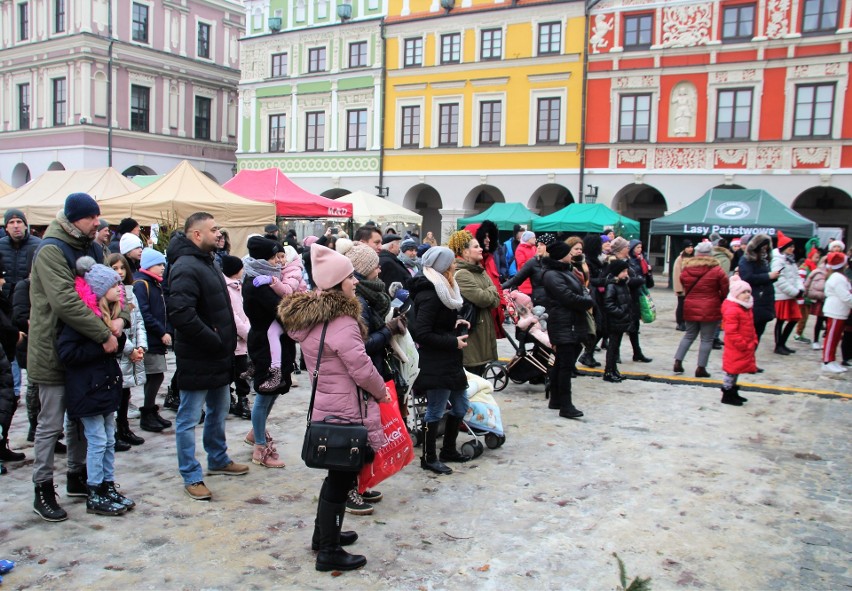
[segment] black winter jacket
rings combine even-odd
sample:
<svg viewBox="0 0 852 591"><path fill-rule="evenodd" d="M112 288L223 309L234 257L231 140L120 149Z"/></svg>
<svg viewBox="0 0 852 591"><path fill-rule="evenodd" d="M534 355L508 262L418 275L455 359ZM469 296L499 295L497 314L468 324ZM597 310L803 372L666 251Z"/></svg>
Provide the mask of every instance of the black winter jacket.
<svg viewBox="0 0 852 591"><path fill-rule="evenodd" d="M603 315L606 333L610 334L627 332L630 327L632 318L631 307L632 309L632 301L629 288L626 281L619 281L610 275L607 279L605 290L602 300Z"/></svg>
<svg viewBox="0 0 852 591"><path fill-rule="evenodd" d="M26 279L21 281L17 284L12 297L12 320L14 324L20 332L29 333L29 322L31 305L29 296L30 290L30 280ZM28 335L17 346L16 358L21 369L27 369L27 357Z"/></svg>
<svg viewBox="0 0 852 591"><path fill-rule="evenodd" d="M433 284L424 276L413 277L409 287L410 297L413 298L415 315L411 333L419 347L419 363L420 371L414 386L420 390L437 389L466 390L468 386L463 366L463 351L459 349L455 327L458 311L447 307L440 300Z"/></svg>
<svg viewBox="0 0 852 591"><path fill-rule="evenodd" d="M257 386L266 381L272 361L267 332L272 323L276 321L278 309L281 299L269 285L254 286L252 277L245 276L242 286L243 309L250 323L250 328L247 340L248 354L255 368L253 383L257 393ZM295 343L284 330L280 338L282 378L280 387L273 392L264 392L261 394L282 394L288 392L292 384L292 371L296 358Z"/></svg>
<svg viewBox="0 0 852 591"><path fill-rule="evenodd" d="M17 283L29 277L31 266L31 259L34 252L41 243L41 238L30 236L28 230L20 243L15 244L8 235L0 239L0 252L6 272L5 278L6 282L2 288L2 292L11 300L13 292Z"/></svg>
<svg viewBox="0 0 852 591"><path fill-rule="evenodd" d="M379 255L380 268L381 270L379 277L384 283L388 290L392 282L398 282L402 283L403 288L407 289L412 276L403 264L397 257L388 251L382 250Z"/></svg>
<svg viewBox="0 0 852 591"><path fill-rule="evenodd" d="M573 274L571 264L554 260L548 257L541 260L544 268L543 281L545 292L545 305L548 315L547 327L550 339L554 346L584 342L588 335L588 324L586 318L586 311L593 307L593 303L588 291L577 277Z"/></svg>
<svg viewBox="0 0 852 591"><path fill-rule="evenodd" d="M531 296L534 306L544 305L544 301L546 296L542 278L544 272L544 268L541 261L543 257L538 256L534 256L523 265L523 266L513 277L501 284L501 288L506 289L514 289L521 285L526 279L530 279L532 287L532 294Z"/></svg>
<svg viewBox="0 0 852 591"><path fill-rule="evenodd" d="M66 411L70 419L100 415L116 411L120 404L122 385L122 374L116 356L104 352L102 345L82 335L69 326L64 324L57 339L57 353L65 368L66 381L65 386ZM123 332L119 340L119 352L123 349L126 338Z"/></svg>
<svg viewBox="0 0 852 591"><path fill-rule="evenodd" d="M148 353L162 355L167 354L167 348L162 342L162 337L166 334L172 334L173 330L168 320L166 302L161 282L138 270L133 276L134 280L133 288L145 325L148 344Z"/></svg>
<svg viewBox="0 0 852 591"><path fill-rule="evenodd" d="M387 362L387 353L390 346L392 335L385 322L369 305L360 294L357 298L361 305L361 318L368 330L368 334L365 340L365 349L377 370L386 381L392 379L393 375Z"/></svg>
<svg viewBox="0 0 852 591"><path fill-rule="evenodd" d="M738 262L739 275L741 279L751 285L754 302L753 309L754 322L768 322L775 318L775 303L774 280L769 277L770 265L768 260L756 260L744 255Z"/></svg>
<svg viewBox="0 0 852 591"><path fill-rule="evenodd" d="M223 275L215 265L211 254L202 251L184 235L178 233L167 248L167 259L170 266L169 276L168 317L175 331L174 347L181 388L189 390L204 390L223 386L231 383L234 352L237 342L237 333L230 300Z"/></svg>

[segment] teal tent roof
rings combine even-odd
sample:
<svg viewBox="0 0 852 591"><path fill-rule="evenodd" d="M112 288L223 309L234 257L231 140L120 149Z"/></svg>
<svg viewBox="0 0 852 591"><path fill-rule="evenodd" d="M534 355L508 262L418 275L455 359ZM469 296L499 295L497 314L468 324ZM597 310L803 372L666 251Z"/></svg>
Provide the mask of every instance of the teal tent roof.
<svg viewBox="0 0 852 591"><path fill-rule="evenodd" d="M134 183L140 187L144 188L148 186L161 179L165 175L137 175L129 179Z"/></svg>
<svg viewBox="0 0 852 591"><path fill-rule="evenodd" d="M502 231L512 231L515 224L519 224L529 226L532 222L540 217L519 203L495 203L483 212L474 216L459 219L456 224L459 229L463 228L469 224L480 223L486 220L489 220L496 224L497 228Z"/></svg>
<svg viewBox="0 0 852 591"><path fill-rule="evenodd" d="M624 225L621 235L631 238L639 236L640 228L639 223L616 212L604 204L594 203L573 203L549 215L540 218L533 223L533 231L592 233L602 233L605 228L612 228L620 224Z"/></svg>
<svg viewBox="0 0 852 591"><path fill-rule="evenodd" d="M774 236L779 229L792 238L809 238L816 235L816 224L783 204L764 190L730 189L721 189L715 188L708 191L693 203L667 216L655 219L650 222L650 233L655 234L684 235L695 235L706 236L714 232L724 236L740 236L746 234L764 233Z"/></svg>

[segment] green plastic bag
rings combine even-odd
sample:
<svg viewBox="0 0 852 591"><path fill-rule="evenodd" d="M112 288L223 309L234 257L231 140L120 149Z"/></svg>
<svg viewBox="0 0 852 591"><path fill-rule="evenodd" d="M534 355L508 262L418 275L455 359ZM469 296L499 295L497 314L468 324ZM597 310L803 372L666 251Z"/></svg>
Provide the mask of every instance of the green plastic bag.
<svg viewBox="0 0 852 591"><path fill-rule="evenodd" d="M656 317L656 309L655 304L647 288L643 287L640 294L639 300L640 316L643 323L649 324L655 321Z"/></svg>

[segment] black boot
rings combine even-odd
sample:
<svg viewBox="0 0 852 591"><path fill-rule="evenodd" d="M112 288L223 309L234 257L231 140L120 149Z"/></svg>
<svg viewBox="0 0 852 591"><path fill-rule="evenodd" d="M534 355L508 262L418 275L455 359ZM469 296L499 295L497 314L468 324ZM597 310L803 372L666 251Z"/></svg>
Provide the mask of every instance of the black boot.
<svg viewBox="0 0 852 591"><path fill-rule="evenodd" d="M19 462L25 460L25 454L12 451L9 447L9 436L12 420L17 407L17 401L13 399L12 393L10 389L9 394L9 399L0 401L0 435L3 439L0 443L0 462Z"/></svg>
<svg viewBox="0 0 852 591"><path fill-rule="evenodd" d="M724 388L724 386L721 390L723 395L720 403L736 406L742 406L743 402L737 397L734 388Z"/></svg>
<svg viewBox="0 0 852 591"><path fill-rule="evenodd" d="M611 371L607 370L604 374L603 379L604 381L614 383L620 383L622 380L618 375Z"/></svg>
<svg viewBox="0 0 852 591"><path fill-rule="evenodd" d="M66 477L66 494L70 497L87 497L89 492L87 482L87 471L84 466L83 471L75 471L77 472L68 471Z"/></svg>
<svg viewBox="0 0 852 591"><path fill-rule="evenodd" d="M451 474L452 470L440 461L437 456L436 448L436 444L439 422L426 423L424 431L425 438L424 442L423 455L421 458L421 466L423 469L430 470L438 474Z"/></svg>
<svg viewBox="0 0 852 591"><path fill-rule="evenodd" d="M114 445L114 452L125 452L130 450L132 446L128 442L123 440L116 437Z"/></svg>
<svg viewBox="0 0 852 591"><path fill-rule="evenodd" d="M116 442L120 440L130 445L140 445L144 443L144 439L138 436L130 430L128 419L117 419Z"/></svg>
<svg viewBox="0 0 852 591"><path fill-rule="evenodd" d="M571 386L569 381L567 390L561 393L560 401L561 405L559 415L560 417L573 419L582 417L585 414L573 405L572 398Z"/></svg>
<svg viewBox="0 0 852 591"><path fill-rule="evenodd" d="M642 351L639 340L639 332L629 332L629 337L633 351L633 361L638 362L649 363L653 359L645 357Z"/></svg>
<svg viewBox="0 0 852 591"><path fill-rule="evenodd" d="M588 367L592 368L599 367L601 364L595 360L592 353L587 350L576 360L580 363Z"/></svg>
<svg viewBox="0 0 852 591"><path fill-rule="evenodd" d="M237 407L238 411L236 415L246 420L251 420L251 407L247 395L238 396Z"/></svg>
<svg viewBox="0 0 852 591"><path fill-rule="evenodd" d="M105 481L102 484L104 495L112 501L123 506L128 510L132 510L136 506L135 502L118 492L119 486L111 481Z"/></svg>
<svg viewBox="0 0 852 591"><path fill-rule="evenodd" d="M162 425L164 429L172 427L172 422L162 417L159 413L160 407L155 404L153 408L154 410L154 418Z"/></svg>
<svg viewBox="0 0 852 591"><path fill-rule="evenodd" d="M121 504L110 499L103 483L99 485L87 487L89 491L86 502L86 507L87 513L108 516L115 516L124 514L128 509Z"/></svg>
<svg viewBox="0 0 852 591"><path fill-rule="evenodd" d="M358 534L354 531L340 531L340 546L347 546L355 543L358 538ZM315 520L315 526L312 538L312 550L316 552L320 550L320 535L319 512L318 508L318 514ZM327 480L324 479L320 494L320 498L322 498L327 486ZM343 508L345 513L345 502Z"/></svg>
<svg viewBox="0 0 852 591"><path fill-rule="evenodd" d="M451 415L449 415L445 424L445 428L442 447L439 456L439 460L443 462L457 462L461 463L469 461L472 458L459 452L456 446L457 439L459 432L459 419Z"/></svg>
<svg viewBox="0 0 852 591"><path fill-rule="evenodd" d="M177 391L176 393L170 385L167 389L167 393L164 400L163 408L176 411L179 407L180 400Z"/></svg>
<svg viewBox="0 0 852 591"><path fill-rule="evenodd" d="M734 385L733 388L734 395L742 402L747 402L748 400L747 398L741 397L739 393L739 389L740 389L738 385Z"/></svg>
<svg viewBox="0 0 852 591"><path fill-rule="evenodd" d="M353 570L363 567L367 562L366 556L350 554L341 547L341 532L342 524L345 513L345 503L332 503L321 497L319 501L316 521L319 529L318 544L318 552L316 560L316 570L325 572L330 571L344 571Z"/></svg>
<svg viewBox="0 0 852 591"><path fill-rule="evenodd" d="M35 484L35 497L33 511L46 521L55 522L63 521L67 519L67 513L57 504L55 487L53 481L51 480L44 482Z"/></svg>
<svg viewBox="0 0 852 591"><path fill-rule="evenodd" d="M155 417L157 406L144 406L139 408L141 416L140 421L140 428L145 431L154 432L162 432L165 426Z"/></svg>
<svg viewBox="0 0 852 591"><path fill-rule="evenodd" d="M230 395L230 399L229 414L231 414L239 417L239 413L237 411L237 400L232 391Z"/></svg>
<svg viewBox="0 0 852 591"><path fill-rule="evenodd" d="M26 440L29 442L34 442L37 425L37 416L35 417L29 416L29 428Z"/></svg>
<svg viewBox="0 0 852 591"><path fill-rule="evenodd" d="M5 462L18 462L23 461L26 457L24 453L12 451L9 447L8 436L3 441L2 446L0 449L0 461Z"/></svg>

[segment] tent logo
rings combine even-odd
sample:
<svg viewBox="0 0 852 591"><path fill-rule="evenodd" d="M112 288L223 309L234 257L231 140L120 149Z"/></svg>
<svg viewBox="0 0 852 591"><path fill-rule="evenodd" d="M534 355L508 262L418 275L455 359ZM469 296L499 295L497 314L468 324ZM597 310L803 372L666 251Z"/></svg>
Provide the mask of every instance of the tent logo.
<svg viewBox="0 0 852 591"><path fill-rule="evenodd" d="M721 204L716 208L715 213L717 217L733 220L747 218L751 212L750 208L747 203L736 201L729 201Z"/></svg>

